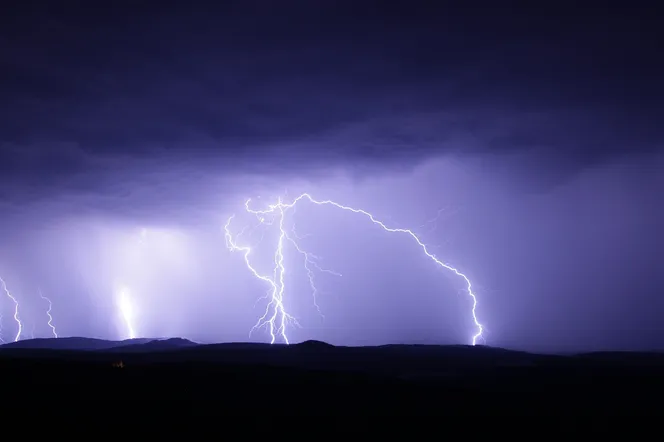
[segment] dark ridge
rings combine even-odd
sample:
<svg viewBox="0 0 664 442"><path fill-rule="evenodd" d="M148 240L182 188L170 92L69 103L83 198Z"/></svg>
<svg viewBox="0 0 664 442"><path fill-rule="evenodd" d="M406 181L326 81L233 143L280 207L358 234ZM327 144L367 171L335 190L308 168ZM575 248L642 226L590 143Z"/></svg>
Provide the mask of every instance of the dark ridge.
<svg viewBox="0 0 664 442"><path fill-rule="evenodd" d="M664 352L593 352L576 355L577 358L582 358L588 361L595 361L599 363L611 362L617 364L623 364L657 366L664 366Z"/></svg>
<svg viewBox="0 0 664 442"><path fill-rule="evenodd" d="M69 350L77 350L86 351L103 350L130 345L142 344L150 341L150 339L142 338L122 340L123 341L113 341L95 338L77 337L64 337L60 338L40 338L24 340L4 344L0 346L0 350L11 349L32 349Z"/></svg>
<svg viewBox="0 0 664 442"><path fill-rule="evenodd" d="M573 355L555 355L537 354L486 346L389 345L366 347L339 347L322 341L310 340L288 346L257 343L243 343L199 344L184 338L142 338L117 341L78 337L24 340L0 346L0 354L12 357L51 357L72 358L72 350L79 353L76 358L102 360L120 358L144 362L151 361L156 363L183 360L205 363L257 364L319 370L358 371L400 376L416 373L439 374L459 373L465 370L487 370L499 367L528 367L543 366L570 367L580 364L586 366L644 366L655 367L664 366L664 353L599 352ZM96 356L85 356L94 352Z"/></svg>
<svg viewBox="0 0 664 442"><path fill-rule="evenodd" d="M163 339L152 341L155 342L161 342L166 344L170 346L179 347L198 345L200 344L184 338L169 338L167 339Z"/></svg>
<svg viewBox="0 0 664 442"><path fill-rule="evenodd" d="M298 347L303 348L309 348L313 349L320 348L334 348L335 346L331 344L322 341L314 340L308 340L295 345Z"/></svg>
<svg viewBox="0 0 664 442"><path fill-rule="evenodd" d="M109 351L116 352L152 352L159 351L176 350L185 348L198 346L199 344L183 338L169 338L167 339L160 339L150 340L147 342L134 343L127 345L118 346L108 349Z"/></svg>

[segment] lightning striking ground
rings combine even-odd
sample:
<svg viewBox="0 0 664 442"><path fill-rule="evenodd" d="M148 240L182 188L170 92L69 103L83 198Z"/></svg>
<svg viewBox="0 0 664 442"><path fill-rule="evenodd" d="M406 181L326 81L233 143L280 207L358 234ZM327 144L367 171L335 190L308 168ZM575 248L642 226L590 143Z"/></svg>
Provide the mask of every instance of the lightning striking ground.
<svg viewBox="0 0 664 442"><path fill-rule="evenodd" d="M479 340L483 339L484 328L477 318L476 311L478 302L470 280L467 276L454 267L438 259L412 230L400 228L393 228L389 227L365 210L358 209L343 205L331 200L317 200L307 193L302 193L289 204L283 203L280 197L275 204L268 205L266 210L255 210L250 208L251 198L245 201L245 211L257 217L261 224L272 225L278 218L279 236L274 256L274 270L271 276L260 274L251 263L249 257L252 251L251 247L238 245L230 230L230 225L235 215L229 217L224 227L226 243L230 251L238 251L242 253L247 267L254 276L268 284L270 288L266 297L268 301L265 312L250 331L267 326L271 339L271 343L275 342L278 336L288 345L289 341L286 331L286 327L288 323L298 324L296 319L288 313L284 305L284 295L285 291L284 278L286 271L284 264L284 243L287 241L294 245L297 251L304 256L305 266L314 294L314 301L318 309L315 297L317 291L313 282L313 274L310 265L324 271L316 265L314 256L302 250L294 239L285 231L284 222L285 215L288 210L294 210L298 202L306 200L315 205L322 206L328 205L346 211L361 215L367 218L374 224L391 233L400 233L408 235L415 241L425 255L437 265L453 273L465 282L467 295L471 298L472 307L471 313L476 332L472 337L472 345L476 345Z"/></svg>
<svg viewBox="0 0 664 442"><path fill-rule="evenodd" d="M275 342L277 334L281 335L285 342L289 343L285 330L285 326L286 322L291 321L296 322L295 318L288 314L285 309L282 302L284 290L283 283L283 274L285 271L283 264L283 253L281 253L283 246L283 240L285 236L282 222L280 225L282 234L280 236L277 250L274 257L275 266L272 277L260 274L252 265L249 259L252 249L251 247L237 245L230 232L230 223L235 218L233 214L224 226L226 243L228 247L231 251L238 251L242 253L246 264L251 273L257 278L265 282L271 287L266 297L270 299L264 315L258 321L251 331L262 326L267 324L271 338L271 343ZM281 317L281 325L278 327L274 326L278 315ZM271 306L274 306L274 313L267 319ZM277 274L280 273L279 281L277 281Z"/></svg>
<svg viewBox="0 0 664 442"><path fill-rule="evenodd" d="M16 343L20 338L23 330L23 326L21 321L19 317L19 304L17 300L11 293L8 289L4 279L0 277L0 281L6 294L13 302L15 306L14 313L14 319L18 326L18 330L14 340Z"/></svg>
<svg viewBox="0 0 664 442"><path fill-rule="evenodd" d="M58 339L58 334L57 334L55 325L53 323L53 318L51 313L52 309L52 303L50 299L48 297L44 296L41 290L39 290L39 294L42 299L47 301L48 303L48 309L46 313L48 317L48 326L51 328L53 336Z"/></svg>
<svg viewBox="0 0 664 442"><path fill-rule="evenodd" d="M116 300L120 315L124 323L128 339L136 339L136 329L134 324L136 317L135 304L133 301L133 297L128 287L123 284L116 294ZM135 238L139 251L147 244L149 232L148 228L141 228L137 238ZM130 260L132 264L136 264L135 259Z"/></svg>
<svg viewBox="0 0 664 442"><path fill-rule="evenodd" d="M122 289L118 295L118 302L120 311L126 326L129 339L133 339L136 337L135 330L133 324L133 308L129 294L127 289Z"/></svg>

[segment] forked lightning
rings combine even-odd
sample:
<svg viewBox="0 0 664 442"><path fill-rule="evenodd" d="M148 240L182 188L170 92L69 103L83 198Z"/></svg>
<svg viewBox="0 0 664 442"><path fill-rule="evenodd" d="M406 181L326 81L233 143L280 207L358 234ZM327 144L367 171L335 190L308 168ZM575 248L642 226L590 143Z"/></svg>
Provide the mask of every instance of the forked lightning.
<svg viewBox="0 0 664 442"><path fill-rule="evenodd" d="M265 298L268 300L265 312L259 319L251 331L264 326L268 328L272 344L280 337L287 345L289 341L286 328L289 323L297 324L297 320L287 312L284 302L285 286L284 245L288 242L294 245L296 251L304 257L304 264L314 295L314 301L318 309L315 297L317 291L313 278L312 267L322 271L338 275L331 271L320 268L316 263L317 257L303 250L297 243L297 234L289 235L285 228L284 223L285 214L291 209L295 210L295 206L300 202L305 200L317 206L332 206L345 211L361 215L387 232L409 235L419 247L424 254L437 265L453 273L464 281L467 293L472 303L471 314L476 331L471 340L472 345L476 345L478 341L483 339L483 327L476 316L477 298L474 292L469 278L454 267L441 261L435 256L412 230L406 229L389 227L377 219L369 212L343 205L331 200L317 200L305 192L288 204L284 203L279 197L276 204L268 205L266 210L255 210L250 207L250 198L245 203L245 211L257 217L260 224L277 225L279 229L279 235L274 256L274 267L272 275L264 275L259 273L250 261L251 247L238 244L238 235L234 238L230 230L231 223L236 215L229 217L224 227L226 243L229 250L242 252L248 269L254 276L268 284L269 290Z"/></svg>

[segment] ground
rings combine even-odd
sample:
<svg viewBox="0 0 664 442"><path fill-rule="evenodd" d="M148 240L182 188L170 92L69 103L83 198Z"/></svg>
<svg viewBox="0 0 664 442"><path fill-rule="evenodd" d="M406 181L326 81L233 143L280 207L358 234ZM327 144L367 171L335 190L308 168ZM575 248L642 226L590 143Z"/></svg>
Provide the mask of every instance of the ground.
<svg viewBox="0 0 664 442"><path fill-rule="evenodd" d="M539 414L543 416L639 414L659 413L657 405L664 390L664 354L613 353L566 356L536 355L486 347L432 346L337 347L312 342L288 346L241 344L196 345L183 340L152 342L144 340L113 345L96 343L102 350L71 350L78 345L89 348L90 343L71 341L53 351L54 340L42 340L40 345L25 343L0 347L1 373L5 380L2 392L3 398L23 398L36 405L31 414L51 413L59 409L86 414L98 410L93 404L113 404L103 409L149 411L176 410L197 415L244 414L255 416L268 413L297 415L330 414L468 415L485 416L512 414Z"/></svg>

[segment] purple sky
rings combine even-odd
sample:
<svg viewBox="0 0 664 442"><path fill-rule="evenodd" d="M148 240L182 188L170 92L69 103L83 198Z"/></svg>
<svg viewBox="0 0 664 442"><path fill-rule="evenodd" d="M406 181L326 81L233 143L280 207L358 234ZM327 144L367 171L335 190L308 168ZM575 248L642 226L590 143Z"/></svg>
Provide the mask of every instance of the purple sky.
<svg viewBox="0 0 664 442"><path fill-rule="evenodd" d="M261 197L255 208L304 193L369 211L391 227L412 228L439 258L460 269L473 281L478 299L477 314L489 345L544 351L664 348L664 243L659 232L664 221L660 189L664 189L661 121L664 71L656 55L656 16L648 11L567 11L435 10L411 1L408 7L389 6L387 2L286 2L278 6L257 2L228 2L225 7L162 6L135 8L118 1L112 10L44 7L27 2L0 17L0 274L20 303L27 335L48 336L46 302L39 298L38 287L51 299L58 333L118 339L127 336L117 307L117 290L128 286L135 304L137 333L144 336L182 336L201 341L244 341L265 306L256 302L268 288L249 273L240 254L227 251L222 226L235 213L235 234L252 218L243 212L245 199ZM344 275L316 274L323 320L316 311L299 255L287 249L288 286L284 301L303 327L290 329L291 340L320 339L336 344L467 343L474 332L463 281L426 260L412 239L385 233L361 216L303 203L286 220L295 224L306 249L322 258L321 264ZM255 253L256 265L268 272L276 235L273 229ZM5 340L16 334L11 300L0 298ZM265 330L253 333L252 341L269 341Z"/></svg>

